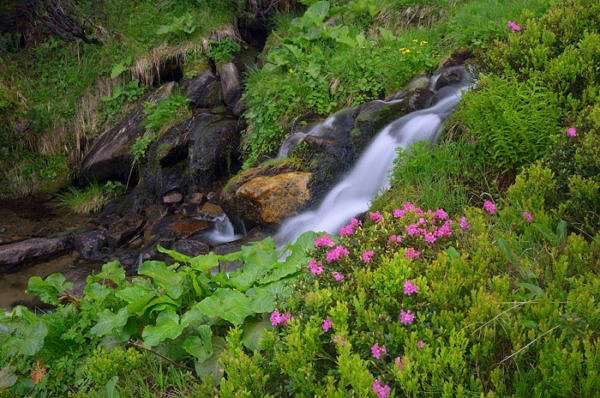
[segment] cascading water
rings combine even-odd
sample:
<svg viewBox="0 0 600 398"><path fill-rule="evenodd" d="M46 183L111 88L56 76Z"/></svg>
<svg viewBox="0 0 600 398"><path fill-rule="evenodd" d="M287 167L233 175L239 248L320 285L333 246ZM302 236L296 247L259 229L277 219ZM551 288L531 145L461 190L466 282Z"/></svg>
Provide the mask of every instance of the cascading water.
<svg viewBox="0 0 600 398"><path fill-rule="evenodd" d="M211 244L220 244L232 242L237 240L241 238L241 235L236 235L234 227L227 215L223 214L218 216L213 219L214 225L212 229L206 234L206 238L208 239Z"/></svg>
<svg viewBox="0 0 600 398"><path fill-rule="evenodd" d="M284 141L280 148L277 158L279 159L286 158L291 150L305 139L306 137L311 136L319 137L325 134L332 128L334 123L336 119L336 115L332 115L324 121L315 125L307 132L298 132L291 135Z"/></svg>
<svg viewBox="0 0 600 398"><path fill-rule="evenodd" d="M304 212L285 221L282 225L276 237L277 242L293 241L301 234L308 231L322 231L334 234L353 217L368 210L371 202L377 193L388 188L390 173L399 148L406 148L419 141L435 141L443 122L451 113L459 101L462 94L471 84L467 76L461 83L445 87L436 93L436 103L429 108L408 114L391 123L381 130L350 172L328 193L317 209ZM434 84L437 79L432 79Z"/></svg>

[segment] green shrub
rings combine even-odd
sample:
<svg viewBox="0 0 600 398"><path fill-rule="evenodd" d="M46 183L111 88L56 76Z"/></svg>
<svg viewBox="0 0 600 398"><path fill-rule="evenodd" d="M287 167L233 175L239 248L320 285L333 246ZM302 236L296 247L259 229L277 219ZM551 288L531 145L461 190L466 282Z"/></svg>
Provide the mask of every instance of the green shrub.
<svg viewBox="0 0 600 398"><path fill-rule="evenodd" d="M218 41L214 41L209 44L208 56L217 64L230 62L233 58L241 49L240 45L235 41L227 37L223 39Z"/></svg>
<svg viewBox="0 0 600 398"><path fill-rule="evenodd" d="M141 97L145 90L144 86L140 86L138 80L133 80L125 84L116 86L110 95L101 97L101 100L104 108L104 112L108 121L115 120L118 115L120 114L123 107L126 103L134 101Z"/></svg>
<svg viewBox="0 0 600 398"><path fill-rule="evenodd" d="M558 136L561 111L558 105L557 95L546 88L538 81L532 80L521 82L511 78L501 78L493 76L486 76L481 79L478 89L465 95L455 117L461 121L467 129L469 139L475 139L480 155L492 161L498 170L509 169L515 170L547 155Z"/></svg>
<svg viewBox="0 0 600 398"><path fill-rule="evenodd" d="M144 126L147 130L159 133L173 125L174 122L181 119L189 114L188 106L189 102L188 98L182 95L174 94L162 100L157 103L153 102L146 102L144 105L144 110L145 116Z"/></svg>

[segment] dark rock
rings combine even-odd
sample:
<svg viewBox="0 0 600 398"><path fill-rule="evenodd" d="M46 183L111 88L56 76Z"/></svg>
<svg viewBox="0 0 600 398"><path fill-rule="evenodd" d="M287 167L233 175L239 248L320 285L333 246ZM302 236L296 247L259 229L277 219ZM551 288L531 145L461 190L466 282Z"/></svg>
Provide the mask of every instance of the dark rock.
<svg viewBox="0 0 600 398"><path fill-rule="evenodd" d="M105 246L107 242L108 235L106 231L101 229L88 231L76 234L72 238L73 248L79 253L80 257L90 260L99 260L103 258L101 251Z"/></svg>
<svg viewBox="0 0 600 398"><path fill-rule="evenodd" d="M457 66L453 66L442 69L438 78L435 83L434 90L436 91L441 89L441 88L455 84L459 84L465 77L465 71L463 66L459 65Z"/></svg>
<svg viewBox="0 0 600 398"><path fill-rule="evenodd" d="M211 220L218 217L225 215L224 211L221 207L210 202L207 202L199 209L198 214L200 217L204 217Z"/></svg>
<svg viewBox="0 0 600 398"><path fill-rule="evenodd" d="M180 203L183 199L183 195L179 192L171 192L163 196L163 203L166 204L173 204Z"/></svg>
<svg viewBox="0 0 600 398"><path fill-rule="evenodd" d="M19 266L26 263L49 258L56 257L67 252L71 249L71 245L69 236L55 238L33 238L18 242L0 246L0 274L18 271Z"/></svg>
<svg viewBox="0 0 600 398"><path fill-rule="evenodd" d="M194 79L183 84L184 85L186 96L188 98L195 108L211 108L220 105L223 101L221 89L221 84L216 76L209 69Z"/></svg>
<svg viewBox="0 0 600 398"><path fill-rule="evenodd" d="M217 71L221 81L221 86L223 95L223 99L225 103L230 110L234 110L236 108L237 104L241 97L241 88L239 72L235 64L231 62L230 63L220 64L217 67Z"/></svg>
<svg viewBox="0 0 600 398"><path fill-rule="evenodd" d="M352 140L356 151L361 152L371 141L376 134L384 127L392 121L409 112L409 101L407 97L402 100L387 102L378 100L367 103L361 106L355 119L354 129L352 131Z"/></svg>
<svg viewBox="0 0 600 398"><path fill-rule="evenodd" d="M187 238L195 234L206 230L210 228L211 224L208 222L185 216L178 214L164 216L147 227L144 232L144 238L145 242L151 242L159 240L167 242L172 242L183 238Z"/></svg>
<svg viewBox="0 0 600 398"><path fill-rule="evenodd" d="M206 198L204 193L200 192L195 192L190 195L190 197L189 202L196 205L200 205L204 203L205 199Z"/></svg>
<svg viewBox="0 0 600 398"><path fill-rule="evenodd" d="M128 180L132 165L131 145L144 133L143 121L145 117L144 110L144 103L148 101L158 101L171 93L174 87L174 83L169 83L162 86L139 103L134 110L127 115L119 124L103 133L94 143L87 152L82 162L80 174L81 178L88 181L95 180L103 181L112 178L124 181Z"/></svg>
<svg viewBox="0 0 600 398"><path fill-rule="evenodd" d="M412 112L418 110L427 108L431 106L433 102L435 96L434 92L427 88L419 88L409 93L408 97L408 101L409 111Z"/></svg>
<svg viewBox="0 0 600 398"><path fill-rule="evenodd" d="M175 243L172 248L173 249L183 254L190 256L195 256L207 254L210 250L209 246L205 243L197 240L189 239L183 239L176 242Z"/></svg>
<svg viewBox="0 0 600 398"><path fill-rule="evenodd" d="M236 167L238 160L238 150L240 139L237 121L221 115L207 114L198 115L191 132L192 142L189 152L189 161L188 170L198 190L204 190L209 188L210 184L223 176L232 174L232 168Z"/></svg>
<svg viewBox="0 0 600 398"><path fill-rule="evenodd" d="M113 247L121 246L129 241L141 232L144 224L144 219L137 216L128 216L130 217L123 218L117 221L110 226L108 233L108 243Z"/></svg>

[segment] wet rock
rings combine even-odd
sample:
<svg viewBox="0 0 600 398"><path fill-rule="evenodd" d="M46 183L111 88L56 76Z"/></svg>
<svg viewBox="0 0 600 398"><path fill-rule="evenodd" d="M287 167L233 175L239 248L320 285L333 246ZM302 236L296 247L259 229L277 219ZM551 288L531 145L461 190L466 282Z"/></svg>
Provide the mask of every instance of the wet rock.
<svg viewBox="0 0 600 398"><path fill-rule="evenodd" d="M196 205L201 205L205 200L205 194L201 192L195 192L190 195L190 197L189 202Z"/></svg>
<svg viewBox="0 0 600 398"><path fill-rule="evenodd" d="M80 177L87 181L96 180L118 179L124 181L128 179L132 164L131 146L144 132L143 121L145 117L144 110L144 103L148 101L158 101L171 93L175 83L171 82L162 86L139 103L134 110L130 113L114 127L106 131L98 138L87 152L81 164Z"/></svg>
<svg viewBox="0 0 600 398"><path fill-rule="evenodd" d="M40 260L59 256L71 250L71 244L68 236L55 238L33 238L18 242L0 246L0 274L18 271L19 266L26 263Z"/></svg>
<svg viewBox="0 0 600 398"><path fill-rule="evenodd" d="M436 91L440 89L454 84L458 84L464 79L465 75L465 71L463 66L453 66L442 69L438 78L435 83L435 87L434 88Z"/></svg>
<svg viewBox="0 0 600 398"><path fill-rule="evenodd" d="M209 229L210 225L208 222L197 220L186 220L182 221L176 221L169 225L170 230L176 234L176 236L190 236L199 232Z"/></svg>
<svg viewBox="0 0 600 398"><path fill-rule="evenodd" d="M310 198L308 184L312 174L305 172L287 172L271 176L256 176L250 179L225 193L224 198L229 208L235 209L235 213L252 224L278 224L285 218L297 212Z"/></svg>
<svg viewBox="0 0 600 398"><path fill-rule="evenodd" d="M215 181L222 176L229 175L233 172L232 168L236 166L238 161L238 150L240 139L237 121L222 115L208 114L197 115L197 119L191 132L192 142L189 151L188 171L198 190L205 190Z"/></svg>
<svg viewBox="0 0 600 398"><path fill-rule="evenodd" d="M223 95L223 99L228 108L231 110L235 109L241 97L241 88L239 72L235 64L231 62L229 63L221 64L217 65L217 71L221 81L221 86Z"/></svg>
<svg viewBox="0 0 600 398"><path fill-rule="evenodd" d="M406 98L402 100L387 102L378 100L367 103L361 106L355 119L354 129L352 131L352 139L355 149L359 151L366 147L375 135L384 127L392 121L409 112L409 100Z"/></svg>
<svg viewBox="0 0 600 398"><path fill-rule="evenodd" d="M221 89L221 84L215 74L211 71L207 70L194 79L185 83L184 86L186 97L189 98L193 106L197 108L211 108L220 105L223 101Z"/></svg>
<svg viewBox="0 0 600 398"><path fill-rule="evenodd" d="M214 204L215 203L206 202L199 210L199 216L208 217L206 218L213 219L219 217L225 214L224 210L219 206Z"/></svg>
<svg viewBox="0 0 600 398"><path fill-rule="evenodd" d="M164 242L173 242L180 239L187 238L192 235L209 229L211 225L208 221L199 220L191 217L178 214L173 215L167 215L153 222L146 227L144 231L144 240L146 243L158 241L160 240Z"/></svg>
<svg viewBox="0 0 600 398"><path fill-rule="evenodd" d="M73 248L79 253L80 257L90 260L99 260L103 258L102 249L106 246L108 235L106 231L101 229L88 231L76 234L72 238Z"/></svg>
<svg viewBox="0 0 600 398"><path fill-rule="evenodd" d="M183 254L190 256L197 256L207 254L210 250L208 245L205 243L197 240L189 239L183 239L176 242L175 243L172 248L173 249Z"/></svg>
<svg viewBox="0 0 600 398"><path fill-rule="evenodd" d="M110 226L108 233L108 243L113 247L121 246L129 241L141 232L144 224L144 219L136 216L130 216L117 221Z"/></svg>
<svg viewBox="0 0 600 398"><path fill-rule="evenodd" d="M171 192L163 196L163 203L167 205L179 203L183 200L183 195L179 192Z"/></svg>
<svg viewBox="0 0 600 398"><path fill-rule="evenodd" d="M408 101L409 111L412 112L418 110L427 108L431 106L434 100L435 95L433 91L427 88L420 88L410 92L408 96Z"/></svg>

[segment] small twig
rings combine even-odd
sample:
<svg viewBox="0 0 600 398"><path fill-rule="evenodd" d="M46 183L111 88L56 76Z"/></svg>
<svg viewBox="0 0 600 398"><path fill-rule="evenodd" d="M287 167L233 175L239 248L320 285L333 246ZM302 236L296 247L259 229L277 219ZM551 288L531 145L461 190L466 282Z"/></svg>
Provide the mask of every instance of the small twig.
<svg viewBox="0 0 600 398"><path fill-rule="evenodd" d="M510 359L516 355L527 349L527 348L546 335L550 333L559 327L559 325L558 325L540 335L516 352L515 352L507 357L506 357L501 361L497 364L499 365Z"/></svg>
<svg viewBox="0 0 600 398"><path fill-rule="evenodd" d="M491 323L503 315L513 310L514 309L531 302L518 302L511 307L506 310L503 311L494 317L483 324L473 331L473 335L474 334L479 330Z"/></svg>
<svg viewBox="0 0 600 398"><path fill-rule="evenodd" d="M141 343L139 341L131 340L133 341L129 341L129 344L135 347L142 349L151 353L165 360L175 366L184 369L188 370L192 370L192 369L185 365L181 364L150 348L145 346Z"/></svg>

